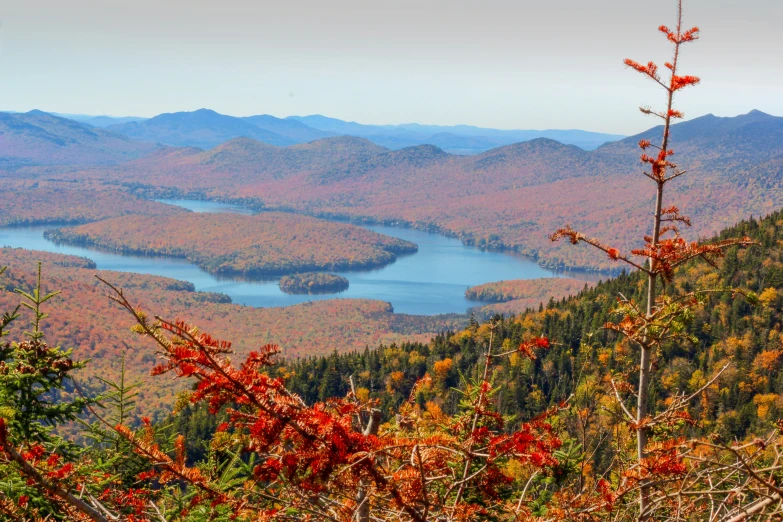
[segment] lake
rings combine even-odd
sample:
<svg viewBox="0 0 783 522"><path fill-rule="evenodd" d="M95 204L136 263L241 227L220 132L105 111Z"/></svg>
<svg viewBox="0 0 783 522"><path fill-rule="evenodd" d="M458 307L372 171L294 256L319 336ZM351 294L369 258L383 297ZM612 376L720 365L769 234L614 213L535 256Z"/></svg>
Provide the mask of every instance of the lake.
<svg viewBox="0 0 783 522"><path fill-rule="evenodd" d="M229 295L235 303L257 307L276 307L338 297L375 299L390 302L398 313L425 315L452 313L464 313L468 308L481 304L465 299L464 292L468 287L492 281L564 276L573 274L557 273L541 267L534 262L519 255L484 251L464 245L458 240L441 235L405 228L368 225L363 228L416 243L419 247L418 253L400 257L393 263L382 268L364 271L336 272L350 280L350 289L337 294L293 295L283 293L278 286L278 279L267 281L254 281L217 277L182 259L125 255L90 248L55 244L43 237L43 232L54 226L16 227L0 227L0 245L82 256L92 259L99 269L157 275L192 282L199 291L221 292ZM250 210L239 206L216 202L184 200L158 200L200 212L228 212L252 214ZM595 280L596 274L580 274L575 276Z"/></svg>

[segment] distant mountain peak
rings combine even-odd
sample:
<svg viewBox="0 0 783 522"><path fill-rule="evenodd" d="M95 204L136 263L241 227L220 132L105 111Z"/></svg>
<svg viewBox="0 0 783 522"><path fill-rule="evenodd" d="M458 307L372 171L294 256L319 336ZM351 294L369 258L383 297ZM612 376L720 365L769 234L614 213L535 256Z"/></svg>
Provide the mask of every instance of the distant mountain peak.
<svg viewBox="0 0 783 522"><path fill-rule="evenodd" d="M194 146L204 149L210 149L237 137L247 137L276 146L288 146L297 141L272 131L256 126L244 119L220 114L210 109L203 108L190 112L179 112L162 114L139 123L112 125L108 129L125 134L135 140L157 142L172 146Z"/></svg>
<svg viewBox="0 0 783 522"><path fill-rule="evenodd" d="M523 144L529 146L547 146L557 148L567 148L574 147L569 145L565 144L553 139L545 137L541 137L539 138L535 138L522 143Z"/></svg>
<svg viewBox="0 0 783 522"><path fill-rule="evenodd" d="M209 150L214 152L223 151L238 151L259 150L278 149L279 147L248 137L237 137L216 146Z"/></svg>
<svg viewBox="0 0 783 522"><path fill-rule="evenodd" d="M556 151L554 152L569 151L579 153L584 153L585 151L577 146L564 144L551 138L541 137L492 149L483 154L490 155L496 152L500 152L520 154L525 154L533 152Z"/></svg>
<svg viewBox="0 0 783 522"><path fill-rule="evenodd" d="M355 149L359 151L377 153L386 152L389 150L365 138L344 135L340 136L328 137L315 140L308 143L291 146L292 148L301 149L328 149L332 148L349 149Z"/></svg>
<svg viewBox="0 0 783 522"><path fill-rule="evenodd" d="M401 149L393 153L401 157L429 159L436 158L451 156L439 147L431 144L422 144Z"/></svg>
<svg viewBox="0 0 783 522"><path fill-rule="evenodd" d="M762 145L762 142L779 140L783 129L783 118L774 116L758 110L753 110L747 113L731 117L724 117L708 114L674 124L671 128L671 141L675 150L683 146L713 146L717 155L726 154L738 146L765 149L766 145ZM617 142L607 144L598 149L601 152L632 155L638 154L638 143L640 139L659 140L664 127L660 125Z"/></svg>
<svg viewBox="0 0 783 522"><path fill-rule="evenodd" d="M277 117L269 114L260 114L258 115L257 115L245 117L242 119L248 120L253 119L273 121L283 121L283 119Z"/></svg>
<svg viewBox="0 0 783 522"><path fill-rule="evenodd" d="M378 156L378 162L376 167L406 166L415 167L423 167L441 161L452 156L435 145L423 144L387 152Z"/></svg>
<svg viewBox="0 0 783 522"><path fill-rule="evenodd" d="M770 121L779 120L780 118L770 114L754 109L746 114L738 116L738 119L746 121L755 122L763 122Z"/></svg>

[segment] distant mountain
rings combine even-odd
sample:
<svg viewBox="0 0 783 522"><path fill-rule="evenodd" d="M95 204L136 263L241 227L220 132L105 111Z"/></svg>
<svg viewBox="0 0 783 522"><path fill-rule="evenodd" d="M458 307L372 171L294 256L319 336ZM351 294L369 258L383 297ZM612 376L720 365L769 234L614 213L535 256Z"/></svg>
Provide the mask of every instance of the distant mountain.
<svg viewBox="0 0 783 522"><path fill-rule="evenodd" d="M73 115L61 115L71 119L124 134L136 140L160 143L171 146L191 146L208 149L235 138L248 137L271 145L284 146L325 138L344 135L364 138L388 149L400 149L420 145L434 145L452 154L476 154L501 146L543 137L591 150L605 143L622 139L620 135L596 133L578 130L500 130L463 125L447 126L413 124L391 125L367 125L316 115L281 118L265 114L245 117L236 117L220 114L207 108L191 112L165 113L152 118Z"/></svg>
<svg viewBox="0 0 783 522"><path fill-rule="evenodd" d="M155 150L156 145L136 142L121 134L111 132L37 110L24 113L0 113L0 167L9 168L30 165L110 165L139 158Z"/></svg>
<svg viewBox="0 0 783 522"><path fill-rule="evenodd" d="M736 117L717 117L711 114L675 125L676 132L673 136L677 153L673 160L676 164L681 156L685 166L692 163L693 156L700 159L700 163L709 165L713 171L743 187L753 186L754 191L779 183L783 174L783 118L774 116L756 110ZM663 129L659 126L624 140L601 147L598 151L604 154L619 154L630 158L638 150L636 146L641 139L653 139L661 134ZM749 172L759 173L749 176Z"/></svg>
<svg viewBox="0 0 783 522"><path fill-rule="evenodd" d="M497 147L538 138L549 138L565 144L575 145L586 150L592 150L605 143L622 139L623 135L597 133L579 130L502 130L463 125L450 126L424 125L415 123L396 125L366 125L318 115L292 116L288 118L302 122L313 128L336 133L364 137L389 148L401 148L422 144L430 144L438 146L449 152L460 154L475 154Z"/></svg>
<svg viewBox="0 0 783 522"><path fill-rule="evenodd" d="M109 126L109 130L121 133L136 140L160 143L172 146L191 146L208 149L235 138L244 137L255 139L271 145L284 146L295 144L297 141L253 124L241 118L223 115L208 109L202 109L190 112L165 113L143 121Z"/></svg>
<svg viewBox="0 0 783 522"><path fill-rule="evenodd" d="M427 139L428 143L453 153L472 153L475 151L489 150L498 146L497 141L483 136L462 136L447 132L443 132L434 134Z"/></svg>
<svg viewBox="0 0 783 522"><path fill-rule="evenodd" d="M723 141L732 141L743 135L752 134L753 144L754 148L761 149L766 144L755 140L767 135L779 143L782 118L771 115L757 110L754 110L746 114L733 117L718 117L710 114L680 123L676 124L678 142L684 145L706 144L711 140L717 138ZM620 142L635 144L641 139L648 139L652 137L659 136L663 129L661 125L634 136L630 137ZM612 147L606 145L607 149Z"/></svg>
<svg viewBox="0 0 783 522"><path fill-rule="evenodd" d="M147 119L142 117L118 117L102 115L97 116L73 114L51 113L57 116L88 124L95 127L105 128L111 125L143 121Z"/></svg>
<svg viewBox="0 0 783 522"><path fill-rule="evenodd" d="M680 154L685 155L694 150L703 150L710 155L720 168L738 161L759 163L770 160L780 159L781 147L783 143L783 118L777 117L758 111L753 111L747 114L734 117L717 117L710 114L676 125L677 133L676 137ZM642 139L651 139L662 132L662 127L656 127L640 134L600 148L600 152L613 153L621 153L631 148Z"/></svg>

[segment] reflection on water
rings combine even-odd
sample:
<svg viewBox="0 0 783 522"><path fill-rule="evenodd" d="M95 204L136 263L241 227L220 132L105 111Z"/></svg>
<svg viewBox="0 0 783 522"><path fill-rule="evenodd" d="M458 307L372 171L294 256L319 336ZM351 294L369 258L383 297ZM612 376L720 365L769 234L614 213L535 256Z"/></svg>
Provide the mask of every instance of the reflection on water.
<svg viewBox="0 0 783 522"><path fill-rule="evenodd" d="M158 275L192 282L197 290L226 293L236 303L258 307L286 306L304 302L338 297L375 299L392 303L395 312L422 315L449 313L464 313L466 309L477 304L464 298L464 292L468 287L493 281L563 276L520 256L484 251L464 245L458 240L436 234L409 229L383 226L365 226L371 230L416 243L420 247L416 254L400 257L393 263L382 268L367 271L337 272L349 280L350 288L338 294L294 295L284 293L279 289L277 279L270 281L249 281L214 276L182 259L125 255L88 248L57 244L43 238L43 232L53 226L0 228L0 245L82 256L92 259L100 270L113 270ZM179 200L161 200L167 203L176 204L197 212L231 212L251 214L249 210L233 205L203 201ZM587 275L593 281L596 275Z"/></svg>

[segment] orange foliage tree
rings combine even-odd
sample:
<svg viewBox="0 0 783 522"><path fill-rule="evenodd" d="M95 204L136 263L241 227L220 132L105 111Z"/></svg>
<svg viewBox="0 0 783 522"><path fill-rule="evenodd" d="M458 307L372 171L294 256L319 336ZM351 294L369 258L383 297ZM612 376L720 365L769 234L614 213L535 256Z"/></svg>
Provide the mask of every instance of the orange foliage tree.
<svg viewBox="0 0 783 522"><path fill-rule="evenodd" d="M678 434L684 426L696 424L687 411L694 399L699 398L715 382L726 367L692 393L673 392L666 400L666 407L661 411L650 411L651 380L656 356L667 343L689 341L686 329L695 309L704 303L705 296L718 292L743 293L736 289L716 288L704 289L677 295L672 286L676 267L700 258L713 265L730 246L749 246L754 243L747 237L711 243L689 242L680 235L680 227L691 225L690 219L682 214L676 205L664 206L664 191L668 184L686 173L672 161L671 134L672 121L685 116L673 106L676 93L701 81L698 77L682 74L679 70L681 47L699 38L699 27L684 29L682 22L682 0L677 3L677 21L674 30L662 24L658 29L674 47L672 60L663 64L668 71L668 78L661 77L658 65L651 61L644 64L626 58L625 64L660 86L665 91L665 109L659 110L642 106L641 111L664 121L660 143L644 139L639 142L641 163L647 167L643 174L652 181L655 188L655 201L652 232L644 237L644 246L626 253L568 227L557 230L551 237L552 242L566 237L572 244L585 243L606 253L611 260L623 262L647 275L646 300L641 304L620 294L615 312L621 320L605 324L639 349L639 370L634 394L632 382L610 380L621 418L636 435L636 462L625 463L615 495L623 496L632 491L638 491L638 520L672 519L672 512L695 513L711 504L711 521L734 514L742 520L759 512L736 506L732 497L752 487L740 478L744 472L756 477L759 488L775 490L774 484L753 471L752 458L746 451L754 445L734 447L707 441L689 440ZM757 300L756 296L744 293L749 300ZM713 482L722 484L723 488L713 487ZM635 407L628 405L629 399L635 403Z"/></svg>

